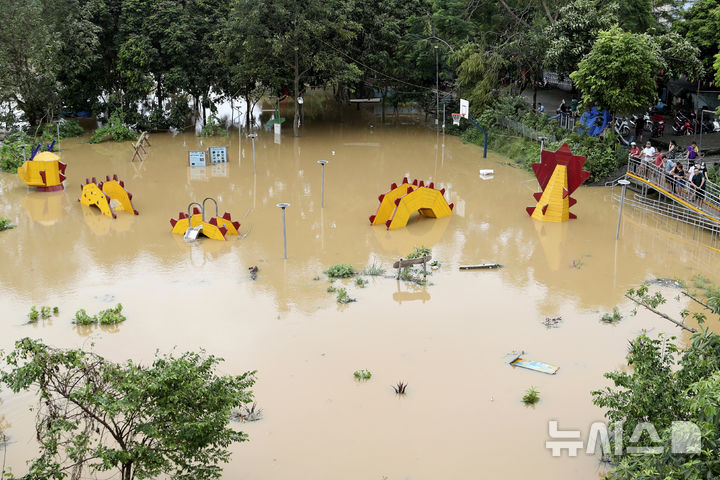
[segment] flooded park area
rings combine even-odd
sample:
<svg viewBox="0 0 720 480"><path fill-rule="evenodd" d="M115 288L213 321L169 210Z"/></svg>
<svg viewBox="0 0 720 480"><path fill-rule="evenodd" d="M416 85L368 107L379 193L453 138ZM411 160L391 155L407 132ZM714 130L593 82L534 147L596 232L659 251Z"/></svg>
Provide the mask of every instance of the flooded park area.
<svg viewBox="0 0 720 480"><path fill-rule="evenodd" d="M676 335L683 344L689 337L669 322L637 306L623 296L627 290L657 277L689 281L698 275L716 282L720 256L680 227L628 209L616 242L618 207L610 188L583 186L574 192L576 220L545 224L527 216L539 186L535 177L492 151L483 159L481 148L417 124L376 125L350 113L340 121L308 122L297 139L286 124L280 137L261 129L254 144L234 128L227 137L198 137L193 133L152 133L146 159L132 162L130 142L86 144L87 137L62 140L59 156L67 165L65 191L31 192L16 175L0 173L0 214L18 226L0 234L0 349L11 350L16 339L29 336L59 347L85 347L116 361L151 361L157 352L204 350L224 358L221 374L258 370L254 396L263 413L261 421L237 424L251 439L235 445L223 478L256 480L285 478L414 479L482 477L552 479L601 477L606 470L595 454L554 457L547 447L549 421L557 420L561 429L579 429L585 437L592 422L603 420L603 412L592 404L591 391L609 385L602 373L624 368L628 341L644 331ZM378 196L405 177L434 183L454 205L453 215L438 219L413 216L406 227L390 231L367 220L378 209ZM8 436L7 463L16 474L26 472L25 462L37 452L31 394L15 395L0 391L0 422ZM209 196L240 225L239 234L222 241L205 238L189 243L171 232L170 219ZM119 211L115 220L77 202L85 179L116 174L124 182L139 216ZM438 264L424 285L395 278L394 262L421 246L429 247ZM386 270L361 288L355 278L336 280L357 301L339 305L324 271L342 262L360 271L374 264ZM70 321L80 307L93 312L122 303L127 321L112 327L81 327ZM507 365L508 354L521 351L529 358L560 367L554 376ZM188 167L188 152L227 146L227 163ZM677 288L657 287L669 301L662 309L677 318L683 308L695 309ZM58 306L60 314L33 324L26 323L32 305ZM533 385L540 393L540 402L530 408L522 404L523 393ZM599 320L617 305L624 318L613 325ZM281 203L286 201L287 259L284 259ZM363 368L373 373L370 381L356 382L352 373ZM499 269L459 270L459 266L499 263ZM391 387L399 381L408 383L406 396L397 396ZM325 160L324 203L321 207L321 160ZM479 176L480 169L493 169L493 176Z"/></svg>

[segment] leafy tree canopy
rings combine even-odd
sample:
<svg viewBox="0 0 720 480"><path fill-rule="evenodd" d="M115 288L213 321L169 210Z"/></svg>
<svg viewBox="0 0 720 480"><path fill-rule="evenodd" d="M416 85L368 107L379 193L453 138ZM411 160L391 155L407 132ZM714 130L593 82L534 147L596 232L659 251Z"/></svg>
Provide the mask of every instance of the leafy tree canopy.
<svg viewBox="0 0 720 480"><path fill-rule="evenodd" d="M580 62L576 71L569 75L583 96L583 103L588 106L597 105L609 109L614 113L628 113L645 107L655 98L655 77L665 65L658 46L648 35L625 32L617 26L600 33L591 50Z"/></svg>
<svg viewBox="0 0 720 480"><path fill-rule="evenodd" d="M27 479L64 479L69 473L79 479L83 469L99 473L117 468L123 480L153 478L164 474L176 479L213 479L221 477L221 463L229 461L228 445L248 439L246 435L228 427L231 409L251 401L254 371L235 376L219 376L214 372L221 359L204 353L185 353L181 355L158 355L150 366L128 361L121 364L111 362L96 354L75 349L63 350L50 347L37 340L25 338L16 342L14 351L0 358L6 365L0 372L0 382L13 391L34 390L38 397L36 428L40 447L39 456L30 463Z"/></svg>
<svg viewBox="0 0 720 480"><path fill-rule="evenodd" d="M627 359L629 370L604 374L615 386L592 392L594 404L607 409L606 417L610 422L622 422L622 432L616 429L612 444L622 440L623 447L638 446L630 438L640 422L650 422L659 434L661 442L663 453L640 455L627 453L627 447L619 456L608 455L619 464L606 476L610 480L684 479L708 479L720 477L720 456L717 449L720 444L720 336L705 329L693 335L688 349L681 353L672 340L664 337L651 338L644 334L632 341ZM700 452L686 454L672 453L672 422L693 422L700 429ZM639 443L650 444L645 435Z"/></svg>

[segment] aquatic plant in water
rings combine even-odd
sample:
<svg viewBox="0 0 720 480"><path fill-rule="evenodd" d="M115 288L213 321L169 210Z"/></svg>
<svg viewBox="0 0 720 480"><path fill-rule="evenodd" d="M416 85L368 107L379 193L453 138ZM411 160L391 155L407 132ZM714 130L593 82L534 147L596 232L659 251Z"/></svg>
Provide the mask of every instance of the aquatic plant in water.
<svg viewBox="0 0 720 480"><path fill-rule="evenodd" d="M397 395L405 395L408 384L403 382L404 381L399 381L396 385L392 386L392 387Z"/></svg>
<svg viewBox="0 0 720 480"><path fill-rule="evenodd" d="M350 297L346 289L341 287L337 289L337 298L336 296L337 303L343 304L347 304L353 302L357 301L356 300L355 298Z"/></svg>
<svg viewBox="0 0 720 480"><path fill-rule="evenodd" d="M415 247L415 249L406 257L409 259L420 258L426 255L431 255L431 249L424 246L419 246L421 247Z"/></svg>
<svg viewBox="0 0 720 480"><path fill-rule="evenodd" d="M617 323L622 320L623 316L620 312L617 306L613 308L612 313L604 313L600 319L604 323L608 323L612 324Z"/></svg>
<svg viewBox="0 0 720 480"><path fill-rule="evenodd" d="M373 264L367 267L363 272L366 275L373 276L377 276L382 275L385 273L385 269L383 269L381 265L375 264L373 261Z"/></svg>
<svg viewBox="0 0 720 480"><path fill-rule="evenodd" d="M84 308L77 311L73 319L73 323L80 325L92 325L96 324L107 325L114 325L122 322L126 320L126 317L121 313L123 308L122 304L118 303L116 307L103 310L94 316L88 315Z"/></svg>
<svg viewBox="0 0 720 480"><path fill-rule="evenodd" d="M213 114L210 116L205 125L198 135L199 136L228 136L226 129L221 125L217 116Z"/></svg>
<svg viewBox="0 0 720 480"><path fill-rule="evenodd" d="M353 266L349 265L342 263L344 264L340 264L332 265L325 273L331 278L347 278L352 277L356 273Z"/></svg>
<svg viewBox="0 0 720 480"><path fill-rule="evenodd" d="M368 281L358 277L355 282L358 287L363 288L367 285Z"/></svg>
<svg viewBox="0 0 720 480"><path fill-rule="evenodd" d="M540 399L539 392L536 387L532 386L527 389L527 390L522 399L526 405L533 405L537 403Z"/></svg>
<svg viewBox="0 0 720 480"><path fill-rule="evenodd" d="M358 380L363 381L369 380L372 376L371 372L369 370L363 369L362 370L358 370L353 373L354 377Z"/></svg>
<svg viewBox="0 0 720 480"><path fill-rule="evenodd" d="M16 226L11 223L10 219L4 217L0 217L0 231L16 228Z"/></svg>

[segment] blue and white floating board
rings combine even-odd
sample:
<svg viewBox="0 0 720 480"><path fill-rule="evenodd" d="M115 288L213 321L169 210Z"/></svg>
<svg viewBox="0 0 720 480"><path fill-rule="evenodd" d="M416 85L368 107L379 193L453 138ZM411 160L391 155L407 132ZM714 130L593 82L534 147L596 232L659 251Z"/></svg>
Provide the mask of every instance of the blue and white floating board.
<svg viewBox="0 0 720 480"><path fill-rule="evenodd" d="M528 360L521 357L517 356L509 362L510 365L516 367L524 368L535 371L552 375L558 371L559 367L540 362Z"/></svg>

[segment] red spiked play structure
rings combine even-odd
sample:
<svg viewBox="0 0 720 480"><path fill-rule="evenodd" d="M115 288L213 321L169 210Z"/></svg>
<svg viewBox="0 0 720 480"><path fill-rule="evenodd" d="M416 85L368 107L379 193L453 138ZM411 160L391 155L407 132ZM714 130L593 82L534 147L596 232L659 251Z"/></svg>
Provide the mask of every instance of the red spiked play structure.
<svg viewBox="0 0 720 480"><path fill-rule="evenodd" d="M543 150L541 154L541 163L533 163L532 166L542 191L534 194L537 204L533 207L527 207L526 210L531 217L541 221L552 222L563 222L577 217L568 211L577 201L569 196L591 175L582 169L586 159L582 156L573 155L567 143L564 143L556 152Z"/></svg>

